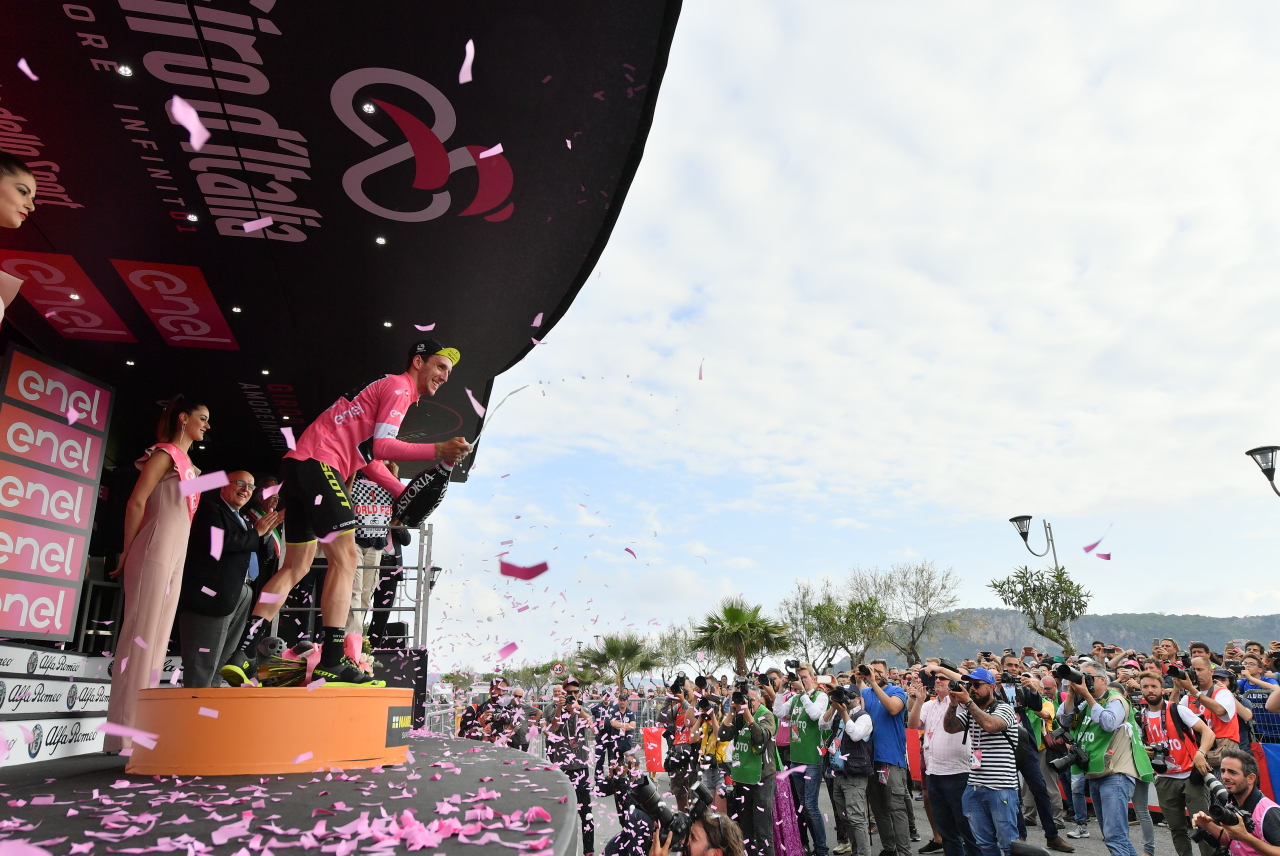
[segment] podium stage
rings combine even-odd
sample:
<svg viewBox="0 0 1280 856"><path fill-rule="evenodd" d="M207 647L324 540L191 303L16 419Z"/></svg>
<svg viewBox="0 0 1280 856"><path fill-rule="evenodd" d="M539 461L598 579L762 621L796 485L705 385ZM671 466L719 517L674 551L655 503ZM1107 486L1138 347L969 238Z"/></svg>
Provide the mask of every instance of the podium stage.
<svg viewBox="0 0 1280 856"><path fill-rule="evenodd" d="M94 754L0 768L0 787L9 835L63 854L69 845L97 842L93 852L181 852L210 854L304 852L347 854L379 844L376 853L408 853L412 830L393 843L386 839L402 827L452 818L475 829L462 841L455 830L437 844L416 840L423 853L456 853L461 842L476 856L511 856L513 850L535 856L572 856L580 847L575 796L567 778L530 754L456 738L410 737L407 747L413 756L409 763L343 772L317 771L318 764L299 772L266 775L200 776L134 775L125 770L126 758ZM257 722L254 727L285 740L293 722ZM526 824L511 817L539 807L551 817ZM202 753L213 755L234 746L199 746ZM457 811L439 812L445 802Z"/></svg>

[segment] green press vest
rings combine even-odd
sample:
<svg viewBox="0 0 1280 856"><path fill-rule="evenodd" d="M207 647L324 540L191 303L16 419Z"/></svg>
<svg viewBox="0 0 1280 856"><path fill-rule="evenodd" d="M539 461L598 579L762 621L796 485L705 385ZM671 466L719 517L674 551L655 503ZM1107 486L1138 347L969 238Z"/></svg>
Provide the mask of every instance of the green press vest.
<svg viewBox="0 0 1280 856"><path fill-rule="evenodd" d="M756 753L751 744L751 730L745 727L739 730L734 742L730 776L735 783L748 784L759 784L762 777L764 753ZM775 718L765 705L759 705L752 715L758 719L764 716ZM775 751L771 741L764 751Z"/></svg>
<svg viewBox="0 0 1280 856"><path fill-rule="evenodd" d="M810 717L804 709L803 702L803 694L798 694L792 699L790 718L792 726L792 737L790 747L791 763L796 764L815 765L821 763L820 751L821 735L818 722ZM815 700L819 691L815 690L808 696L811 702Z"/></svg>
<svg viewBox="0 0 1280 856"><path fill-rule="evenodd" d="M1118 698L1123 702L1127 718L1125 723L1114 732L1108 732L1087 713L1081 721L1074 738L1089 756L1088 768L1084 771L1086 775L1095 776L1111 773L1118 753L1123 754L1123 741L1128 740L1134 766L1140 779L1150 783L1154 777L1154 772L1140 738L1141 733L1136 724L1132 707L1126 696L1113 688L1109 689L1098 702L1104 708L1112 698Z"/></svg>

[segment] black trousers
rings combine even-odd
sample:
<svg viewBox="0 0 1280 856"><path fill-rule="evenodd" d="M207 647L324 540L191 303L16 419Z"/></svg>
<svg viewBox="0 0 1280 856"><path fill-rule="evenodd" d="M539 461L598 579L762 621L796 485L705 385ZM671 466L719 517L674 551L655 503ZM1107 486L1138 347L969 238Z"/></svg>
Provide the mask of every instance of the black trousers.
<svg viewBox="0 0 1280 856"><path fill-rule="evenodd" d="M583 851L584 854L593 854L595 850L594 845L594 821L592 813L592 790L590 769L585 766L562 769L573 785L575 792L581 824Z"/></svg>
<svg viewBox="0 0 1280 856"><path fill-rule="evenodd" d="M384 554L381 560L381 578L373 597L373 606L375 610L388 609L393 605L398 586L403 577L403 567L398 563L396 555ZM389 613L384 611L374 611L370 620L369 637L374 648L389 648L385 636ZM405 640L397 640L396 647L403 646Z"/></svg>

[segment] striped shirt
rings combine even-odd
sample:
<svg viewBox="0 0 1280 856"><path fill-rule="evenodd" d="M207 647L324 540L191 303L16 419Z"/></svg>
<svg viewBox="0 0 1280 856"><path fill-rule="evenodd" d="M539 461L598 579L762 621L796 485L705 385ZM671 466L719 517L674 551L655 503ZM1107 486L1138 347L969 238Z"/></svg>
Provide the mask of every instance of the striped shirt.
<svg viewBox="0 0 1280 856"><path fill-rule="evenodd" d="M1016 765L1015 750L1019 736L1016 715L1013 706L998 700L994 707L985 711L1006 721L1006 730L993 733L986 732L976 720L971 717L966 707L957 711L957 719L968 728L968 742L974 757L974 765L970 770L968 784L1000 790L1018 788L1018 775Z"/></svg>

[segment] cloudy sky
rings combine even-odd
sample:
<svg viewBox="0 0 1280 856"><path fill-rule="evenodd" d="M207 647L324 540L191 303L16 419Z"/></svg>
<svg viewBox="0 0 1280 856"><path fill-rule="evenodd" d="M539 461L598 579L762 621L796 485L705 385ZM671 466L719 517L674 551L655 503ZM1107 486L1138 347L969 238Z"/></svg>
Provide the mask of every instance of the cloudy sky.
<svg viewBox="0 0 1280 856"><path fill-rule="evenodd" d="M543 347L495 383L495 398L529 383L494 416L470 483L454 486L435 520L436 562L447 569L430 608L434 666L489 665L506 642L521 646L514 659L544 659L604 631L646 630L704 612L727 593L772 605L801 579L926 558L958 572L964 606L999 606L985 584L1032 559L1006 520L1023 513L1053 522L1061 562L1095 594L1091 612L1161 611L1236 615L1280 612L1280 594L1272 584L1280 504L1243 451L1280 440L1277 368L1280 255L1280 54L1280 8L1253 2L1218 8L1192 4L762 4L701 1L684 6L645 158L597 272ZM552 570L531 584L497 577L497 553L523 565L547 560ZM1110 563L1082 553L1109 526Z"/></svg>

